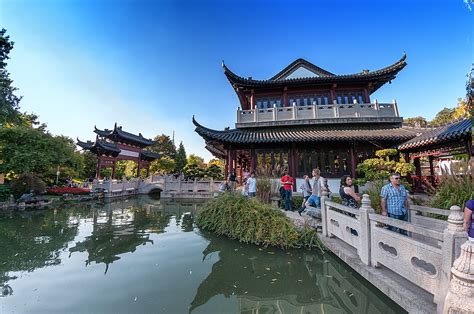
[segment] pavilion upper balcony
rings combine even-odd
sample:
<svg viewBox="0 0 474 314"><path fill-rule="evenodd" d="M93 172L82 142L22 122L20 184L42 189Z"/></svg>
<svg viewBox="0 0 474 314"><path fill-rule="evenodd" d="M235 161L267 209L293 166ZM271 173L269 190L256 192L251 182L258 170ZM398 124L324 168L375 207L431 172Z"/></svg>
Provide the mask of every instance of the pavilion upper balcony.
<svg viewBox="0 0 474 314"><path fill-rule="evenodd" d="M255 109L245 110L237 109L237 128L250 127L285 125L318 124L349 123L385 123L389 122L396 123L401 123L403 119L399 115L397 104L395 100L391 103L379 103L376 99L373 103L366 103L360 104L356 102L352 104L340 104L336 103L324 105L296 106L296 104L288 107L277 107L262 109Z"/></svg>

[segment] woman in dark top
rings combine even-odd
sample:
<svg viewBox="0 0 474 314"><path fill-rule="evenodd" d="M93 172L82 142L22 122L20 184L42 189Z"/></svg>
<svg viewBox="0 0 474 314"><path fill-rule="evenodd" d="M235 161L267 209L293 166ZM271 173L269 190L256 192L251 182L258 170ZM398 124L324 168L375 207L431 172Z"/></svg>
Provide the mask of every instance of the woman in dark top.
<svg viewBox="0 0 474 314"><path fill-rule="evenodd" d="M468 200L466 203L464 210L464 229L468 234L469 240L473 242L474 242L474 200Z"/></svg>
<svg viewBox="0 0 474 314"><path fill-rule="evenodd" d="M357 208L359 207L358 202L360 202L361 198L353 191L352 186L352 179L350 176L346 175L341 178L341 185L339 193L341 197L342 201L342 204L353 208Z"/></svg>

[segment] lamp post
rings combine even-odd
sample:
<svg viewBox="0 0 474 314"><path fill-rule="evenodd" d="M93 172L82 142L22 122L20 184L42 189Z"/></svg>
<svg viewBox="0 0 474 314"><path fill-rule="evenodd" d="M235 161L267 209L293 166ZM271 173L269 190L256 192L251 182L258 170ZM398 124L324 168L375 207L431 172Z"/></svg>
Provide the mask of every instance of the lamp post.
<svg viewBox="0 0 474 314"><path fill-rule="evenodd" d="M56 185L58 185L59 175L60 175L59 166L57 167L56 178Z"/></svg>

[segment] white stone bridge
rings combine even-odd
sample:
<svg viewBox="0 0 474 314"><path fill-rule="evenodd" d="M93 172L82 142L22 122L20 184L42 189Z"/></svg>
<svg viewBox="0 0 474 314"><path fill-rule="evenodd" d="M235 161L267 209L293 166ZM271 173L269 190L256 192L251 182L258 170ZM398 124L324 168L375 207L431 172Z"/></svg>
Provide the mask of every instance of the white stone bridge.
<svg viewBox="0 0 474 314"><path fill-rule="evenodd" d="M362 205L359 210L330 201L326 191L322 198L321 214L322 232L320 238L326 247L380 290L410 313L474 313L474 242L467 241L467 236L463 228L463 214L459 206L452 206L450 210L445 210L414 205L410 206L409 223L377 214L372 210L368 194L363 196ZM388 230L387 225L408 231L406 235ZM433 214L448 217L447 221L433 218Z"/></svg>
<svg viewBox="0 0 474 314"><path fill-rule="evenodd" d="M172 176L153 175L143 180L134 177L130 180L109 180L93 183L91 189L94 191L102 191L105 198L109 198L140 194L147 194L155 192L159 192L162 198L184 198L199 199L213 197L217 191L222 181L216 181L212 179L190 180L177 179Z"/></svg>

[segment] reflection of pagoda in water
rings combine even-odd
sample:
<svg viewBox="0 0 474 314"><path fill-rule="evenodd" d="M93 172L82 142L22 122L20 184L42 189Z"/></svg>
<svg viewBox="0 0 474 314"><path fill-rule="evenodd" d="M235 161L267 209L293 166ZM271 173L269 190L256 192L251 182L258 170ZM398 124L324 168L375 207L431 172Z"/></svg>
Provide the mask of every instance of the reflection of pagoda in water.
<svg viewBox="0 0 474 314"><path fill-rule="evenodd" d="M134 206L129 203L117 204L107 204L109 208L105 210L98 210L93 212L93 229L90 235L70 249L70 253L77 252L88 252L88 257L86 261L86 266L92 262L106 264L106 273L110 264L120 259L120 255L125 253L134 252L138 246L153 242L150 238L150 233L161 233L169 223L171 216L164 214L160 211L155 211L141 207Z"/></svg>
<svg viewBox="0 0 474 314"><path fill-rule="evenodd" d="M140 197L138 198L117 200L104 203L99 205L96 209L92 211L93 229L90 235L70 249L70 253L77 252L88 252L88 257L85 264L88 265L93 262L106 264L106 273L110 264L120 259L120 255L135 251L138 246L154 242L150 238L150 234L155 233L163 233L165 229L170 223L172 217L175 217L177 224L180 223L183 231L192 231L194 227L194 223L193 215L199 205L195 203L163 203L159 200L153 201L146 197Z"/></svg>
<svg viewBox="0 0 474 314"><path fill-rule="evenodd" d="M331 263L332 257L312 252L302 255L303 261L297 260L290 256L286 259L284 255L276 256L265 251L259 252L252 248L247 248L239 243L220 238L213 237L203 253L205 259L211 253L219 252L219 261L214 264L211 273L200 285L190 307L190 312L202 305L206 304L213 296L222 295L229 297L236 294L240 313L314 313L327 312L364 313L386 312L387 306L376 293L374 289L369 289L369 284L366 286L347 269L338 263ZM309 274L312 280L307 280ZM291 251L287 254L298 253Z"/></svg>

